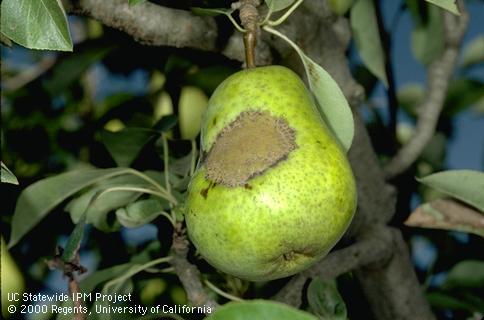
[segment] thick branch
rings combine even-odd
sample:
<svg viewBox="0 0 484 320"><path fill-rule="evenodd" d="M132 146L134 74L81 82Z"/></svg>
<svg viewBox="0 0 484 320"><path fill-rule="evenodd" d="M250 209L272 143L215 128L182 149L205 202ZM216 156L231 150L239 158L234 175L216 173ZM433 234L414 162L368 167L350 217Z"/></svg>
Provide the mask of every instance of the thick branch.
<svg viewBox="0 0 484 320"><path fill-rule="evenodd" d="M242 62L245 61L243 40L240 33L236 32L231 36L226 44L220 48L216 44L218 33L217 27L214 19L210 17L199 17L187 11L164 7L148 2L130 7L127 0L78 0L62 0L68 13L82 15L98 20L105 25L125 32L139 42L146 45L161 46L185 47L209 51L219 52L228 57ZM262 65L269 64L272 58L269 48L266 43L259 43L255 51L255 59Z"/></svg>
<svg viewBox="0 0 484 320"><path fill-rule="evenodd" d="M197 267L187 261L188 245L188 241L184 232L179 231L175 231L174 234L172 248L173 256L171 263L187 294L188 300L193 306L201 306L210 307L212 313L219 305L217 302L210 297L205 290L200 279L201 275ZM181 231L181 228L177 229Z"/></svg>
<svg viewBox="0 0 484 320"><path fill-rule="evenodd" d="M127 0L83 0L75 1L71 0L66 3L66 9L70 13L85 15L100 21L107 26L121 30L132 36L135 40L143 44L159 46L187 47L204 50L215 51L216 47L217 30L215 22L212 18L199 17L194 15L187 11L163 7L147 1L142 4L130 7Z"/></svg>
<svg viewBox="0 0 484 320"><path fill-rule="evenodd" d="M434 134L443 106L449 84L458 56L460 45L464 35L468 22L468 14L464 6L463 1L459 1L461 15L458 17L448 12L444 12L445 39L445 47L441 57L430 65L427 74L427 87L423 103L418 108L419 114L415 131L409 142L400 149L396 155L385 167L385 175L390 179L402 173L412 165L422 153Z"/></svg>
<svg viewBox="0 0 484 320"><path fill-rule="evenodd" d="M383 266L378 263L359 269L356 273L358 279L368 300L370 306L376 319L381 320L393 319L394 320L430 320L435 318L425 300L422 288L420 287L411 263L407 247L399 230L388 228L391 233L391 240L389 244L394 252L390 261Z"/></svg>

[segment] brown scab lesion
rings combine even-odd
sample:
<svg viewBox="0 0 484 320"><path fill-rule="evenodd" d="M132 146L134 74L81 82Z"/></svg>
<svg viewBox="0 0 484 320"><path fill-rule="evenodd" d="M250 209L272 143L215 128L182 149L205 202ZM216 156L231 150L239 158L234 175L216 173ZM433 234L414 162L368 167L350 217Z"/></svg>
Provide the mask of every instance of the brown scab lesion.
<svg viewBox="0 0 484 320"><path fill-rule="evenodd" d="M217 183L211 181L207 187L202 189L201 188L200 195L205 199L207 199L208 193L210 190L214 188L217 184Z"/></svg>
<svg viewBox="0 0 484 320"><path fill-rule="evenodd" d="M244 189L248 190L252 190L253 189L251 185L247 183L244 185Z"/></svg>
<svg viewBox="0 0 484 320"><path fill-rule="evenodd" d="M208 187L206 188L205 188L200 191L200 195L205 199L207 198L209 189Z"/></svg>
<svg viewBox="0 0 484 320"><path fill-rule="evenodd" d="M294 129L290 127L287 121L281 117L275 117L268 112L251 110L240 113L238 117L220 132L207 156L205 164L206 168L206 178L227 187L244 187L249 180L262 174L267 170L286 160L291 152L297 148L295 140L296 133Z"/></svg>

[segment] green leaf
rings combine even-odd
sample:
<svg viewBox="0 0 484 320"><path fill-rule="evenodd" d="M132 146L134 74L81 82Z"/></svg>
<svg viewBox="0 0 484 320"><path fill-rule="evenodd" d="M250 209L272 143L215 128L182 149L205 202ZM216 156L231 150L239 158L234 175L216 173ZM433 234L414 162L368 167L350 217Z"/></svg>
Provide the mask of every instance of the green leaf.
<svg viewBox="0 0 484 320"><path fill-rule="evenodd" d="M462 288L484 288L484 261L472 260L466 260L458 263L450 270L445 281L444 286L448 288L453 288L457 287Z"/></svg>
<svg viewBox="0 0 484 320"><path fill-rule="evenodd" d="M7 183L17 185L19 184L17 179L15 175L11 172L3 162L0 162L1 166L0 179L1 183Z"/></svg>
<svg viewBox="0 0 484 320"><path fill-rule="evenodd" d="M307 56L304 53L298 46L283 34L268 26L264 26L264 30L276 35L284 40L294 48L299 55L304 65L309 84L310 89L315 98L323 119L340 143L344 151L348 151L351 146L354 134L354 123L351 109L343 93L336 82L331 75Z"/></svg>
<svg viewBox="0 0 484 320"><path fill-rule="evenodd" d="M317 315L319 319L338 320L347 320L347 312L345 303L337 289L335 281L327 282L317 278L312 280L308 288L308 292L307 294L309 306L312 312Z"/></svg>
<svg viewBox="0 0 484 320"><path fill-rule="evenodd" d="M12 220L12 231L9 243L9 247L13 246L27 233L37 224L53 209L63 201L85 187L113 176L129 173L128 169L122 168L107 169L81 170L64 173L56 176L41 180L29 186L20 194Z"/></svg>
<svg viewBox="0 0 484 320"><path fill-rule="evenodd" d="M69 32L67 18L60 0L3 0L1 4L1 19L0 17L1 32L10 39L21 45L31 49L57 50L64 51L73 51L73 45Z"/></svg>
<svg viewBox="0 0 484 320"><path fill-rule="evenodd" d="M426 294L427 299L432 306L446 309L461 310L467 310L471 312L475 310L474 306L450 295L445 293L439 292L432 292Z"/></svg>
<svg viewBox="0 0 484 320"><path fill-rule="evenodd" d="M158 131L165 132L169 131L171 129L177 124L178 120L177 116L170 114L172 115L163 116L153 127L153 129Z"/></svg>
<svg viewBox="0 0 484 320"><path fill-rule="evenodd" d="M283 10L288 7L292 5L295 1L296 0L265 0L266 5L270 8L272 12L275 12Z"/></svg>
<svg viewBox="0 0 484 320"><path fill-rule="evenodd" d="M87 213L87 223L91 223L98 229L107 232L111 232L119 228L119 224L113 224L108 222L108 213L131 203L137 199L143 193L134 191L116 191L104 193L95 203L91 203L102 191L114 187L128 187L147 188L152 187L147 182L136 176L132 175L126 175L103 180L98 183L93 187L78 197L71 200L66 207L66 211L70 213L72 219L76 224L85 212Z"/></svg>
<svg viewBox="0 0 484 320"><path fill-rule="evenodd" d="M265 300L250 300L252 301L236 302L231 302L221 306L205 320L252 320L256 319L273 320L317 320L317 318L310 314L281 303Z"/></svg>
<svg viewBox="0 0 484 320"><path fill-rule="evenodd" d="M411 42L412 51L417 60L421 62L422 64L427 65L441 56L444 48L444 28L441 10L434 6L428 6L428 19L422 19L427 21L426 24L419 22L416 28L412 31Z"/></svg>
<svg viewBox="0 0 484 320"><path fill-rule="evenodd" d="M91 48L83 52L77 52L74 54L68 56L54 66L52 76L43 83L44 87L49 93L52 96L56 96L60 93L69 88L91 65L105 57L108 53L112 51L113 47L102 47L98 48Z"/></svg>
<svg viewBox="0 0 484 320"><path fill-rule="evenodd" d="M358 52L367 68L379 79L387 86L388 82L386 77L385 66L385 56L379 33L375 10L374 4L372 0L357 0L350 10L350 22L356 45Z"/></svg>
<svg viewBox="0 0 484 320"><path fill-rule="evenodd" d="M456 15L460 15L460 11L459 13L456 3L456 0L425 0L428 2L433 4L450 12Z"/></svg>
<svg viewBox="0 0 484 320"><path fill-rule="evenodd" d="M299 53L303 60L308 78L310 89L315 97L321 113L324 120L336 137L345 151L348 151L351 146L354 134L354 123L351 109L344 95L336 82L327 71L301 52Z"/></svg>
<svg viewBox="0 0 484 320"><path fill-rule="evenodd" d="M461 62L461 66L465 68L473 66L484 62L484 36L482 35L473 39L470 43L466 45L463 51Z"/></svg>
<svg viewBox="0 0 484 320"><path fill-rule="evenodd" d="M444 106L443 112L448 116L452 116L472 106L477 103L480 99L484 98L484 84L482 81L478 80L463 78L459 78L452 81L449 86Z"/></svg>
<svg viewBox="0 0 484 320"><path fill-rule="evenodd" d="M195 14L201 16L212 16L225 15L229 15L235 11L233 9L221 8L207 8L195 7L191 7L190 10Z"/></svg>
<svg viewBox="0 0 484 320"><path fill-rule="evenodd" d="M107 131L105 130L101 132L101 139L118 166L123 167L129 167L136 158L145 145L155 136L158 134L156 131L143 128L126 128L116 132Z"/></svg>
<svg viewBox="0 0 484 320"><path fill-rule="evenodd" d="M164 206L156 199L150 198L152 199L141 200L130 204L124 208L120 208L116 210L116 215L119 222L124 226L130 228L134 228L146 224L150 222L160 215L161 212L169 206Z"/></svg>
<svg viewBox="0 0 484 320"><path fill-rule="evenodd" d="M73 231L69 237L62 254L62 258L63 262L67 263L72 262L75 258L81 243L83 237L86 220L86 211L76 225Z"/></svg>
<svg viewBox="0 0 484 320"><path fill-rule="evenodd" d="M80 282L80 288L82 292L90 292L94 291L96 287L100 284L119 276L119 275L123 274L135 264L131 262L119 265L96 271Z"/></svg>
<svg viewBox="0 0 484 320"><path fill-rule="evenodd" d="M468 170L451 170L439 172L422 178L417 178L417 181L464 202L476 208L482 212L484 212L484 199L483 195L484 185L484 174L483 172Z"/></svg>
<svg viewBox="0 0 484 320"><path fill-rule="evenodd" d="M147 1L145 0L128 0L129 5L132 6L138 5L143 3Z"/></svg>

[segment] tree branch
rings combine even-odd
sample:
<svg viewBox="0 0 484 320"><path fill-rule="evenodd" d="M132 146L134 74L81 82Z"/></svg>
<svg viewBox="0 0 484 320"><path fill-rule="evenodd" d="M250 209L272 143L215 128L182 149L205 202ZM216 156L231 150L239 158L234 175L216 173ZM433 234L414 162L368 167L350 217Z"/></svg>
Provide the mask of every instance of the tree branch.
<svg viewBox="0 0 484 320"><path fill-rule="evenodd" d="M157 5L148 1L135 6L130 6L127 0L65 0L65 5L66 9L69 13L88 16L101 22L105 25L111 27L124 31L142 44L158 46L188 47L198 49L212 51L216 51L217 28L213 18L196 16L187 11L169 8Z"/></svg>
<svg viewBox="0 0 484 320"><path fill-rule="evenodd" d="M210 17L199 17L188 11L164 7L150 2L145 2L135 6L130 6L126 0L62 0L68 13L86 16L97 20L105 25L125 32L138 42L147 45L160 46L185 47L207 51L219 52L229 58L243 62L245 60L242 36L239 32L235 32L229 39L226 44L220 47L217 44L218 30L214 19ZM261 66L268 64L273 60L268 45L261 42L255 49L255 58Z"/></svg>
<svg viewBox="0 0 484 320"><path fill-rule="evenodd" d="M217 302L210 297L205 290L200 279L201 275L197 267L188 262L187 258L188 248L188 241L185 232L178 223L175 231L174 231L172 248L173 256L172 260L170 262L173 267L175 272L180 280L187 294L188 301L194 306L209 307L211 313L219 306Z"/></svg>
<svg viewBox="0 0 484 320"><path fill-rule="evenodd" d="M356 274L371 308L376 319L387 320L387 319L400 320L431 320L435 318L430 309L416 276L409 256L408 249L399 230L391 228L388 228L391 234L391 238L389 244L392 248L393 254L389 262L383 265L380 262L357 269Z"/></svg>
<svg viewBox="0 0 484 320"><path fill-rule="evenodd" d="M418 109L419 114L415 131L408 143L401 148L385 167L384 170L387 178L390 179L398 175L408 169L418 158L433 136L441 113L449 84L457 59L460 46L468 24L468 14L464 6L463 1L458 1L459 7L461 13L458 17L448 12L444 11L445 43L445 47L441 57L430 65L427 74L427 87L424 100Z"/></svg>
<svg viewBox="0 0 484 320"><path fill-rule="evenodd" d="M32 81L36 79L50 69L58 61L55 57L48 55L41 60L37 63L9 78L4 77L2 85L6 91L13 91L17 90Z"/></svg>
<svg viewBox="0 0 484 320"><path fill-rule="evenodd" d="M77 297L78 294L81 293L80 287L76 276L84 273L88 270L80 264L80 260L79 249L75 250L74 256L72 260L67 262L63 260L62 256L64 249L60 247L56 247L56 255L52 259L45 261L50 269L57 269L63 272L63 275L68 278L68 291L70 297ZM73 313L73 320L86 320L86 314L82 312L83 304L81 299L75 299L73 302L75 309Z"/></svg>

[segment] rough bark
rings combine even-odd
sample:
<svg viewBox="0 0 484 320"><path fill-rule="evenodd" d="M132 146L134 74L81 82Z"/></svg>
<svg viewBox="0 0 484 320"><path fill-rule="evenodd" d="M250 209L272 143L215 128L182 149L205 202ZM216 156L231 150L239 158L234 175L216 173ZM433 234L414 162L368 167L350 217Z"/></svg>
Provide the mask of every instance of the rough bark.
<svg viewBox="0 0 484 320"><path fill-rule="evenodd" d="M409 320L419 319L420 320L430 320L435 318L430 309L428 303L422 303L425 299L423 292L418 283L409 255L407 246L403 239L400 231L396 229L387 228L391 233L391 245L393 253L391 260L383 264L380 262L365 266L356 270L356 274L371 308L377 320L378 319Z"/></svg>

